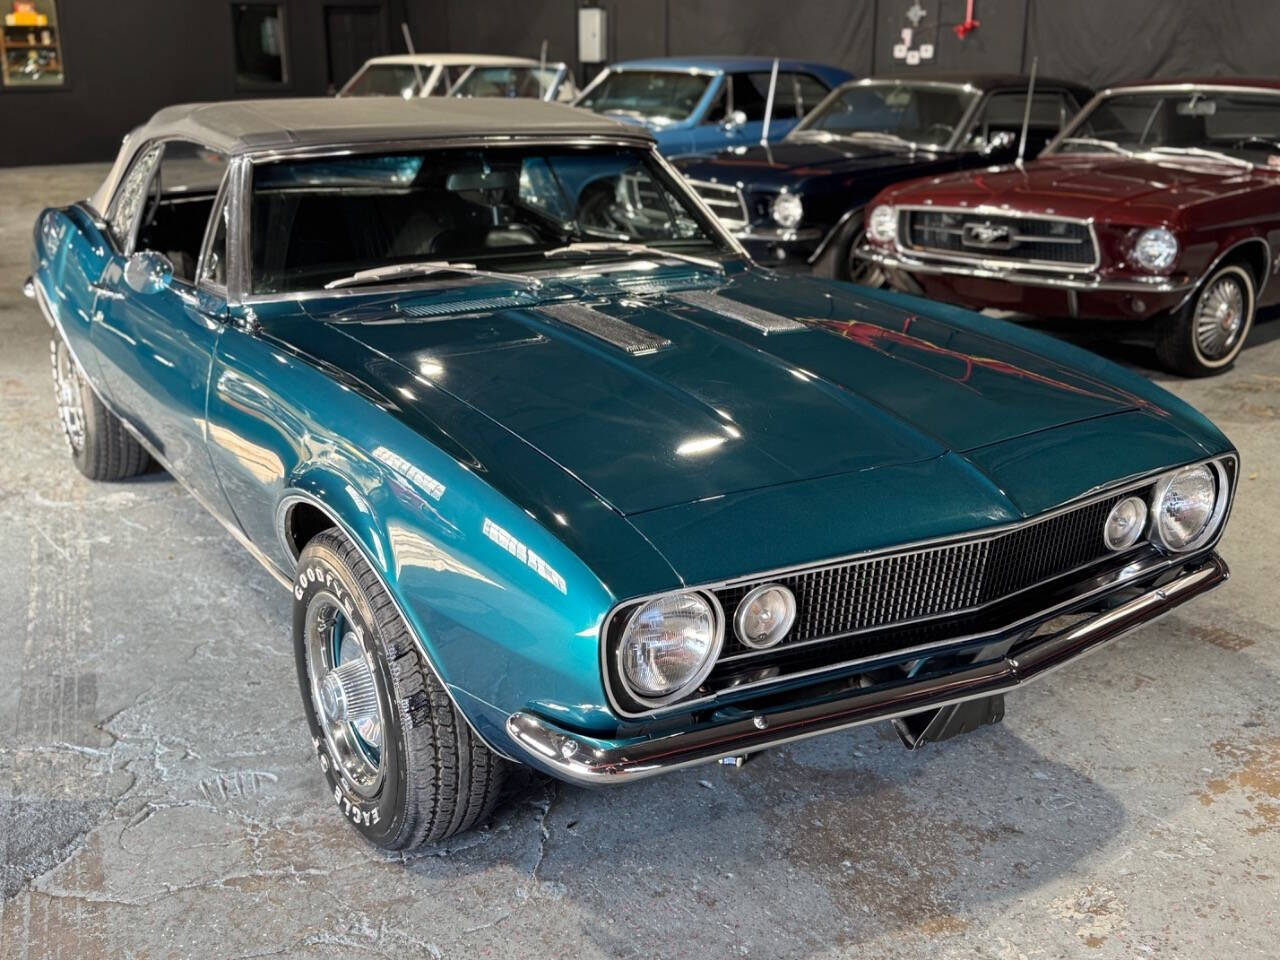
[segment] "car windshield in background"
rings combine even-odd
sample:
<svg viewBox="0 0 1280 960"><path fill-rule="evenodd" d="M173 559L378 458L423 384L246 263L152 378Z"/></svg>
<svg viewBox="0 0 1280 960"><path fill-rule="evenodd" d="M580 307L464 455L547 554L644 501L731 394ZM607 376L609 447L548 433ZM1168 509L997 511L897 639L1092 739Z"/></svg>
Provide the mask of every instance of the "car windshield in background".
<svg viewBox="0 0 1280 960"><path fill-rule="evenodd" d="M799 139L825 134L843 137L880 135L914 144L941 146L949 143L978 93L961 87L898 83L894 84L859 84L841 91L812 113L790 134L790 138Z"/></svg>
<svg viewBox="0 0 1280 960"><path fill-rule="evenodd" d="M1060 153L1158 153L1280 166L1280 95L1261 91L1256 93L1208 88L1194 91L1141 91L1117 94L1100 101L1073 126L1054 151Z"/></svg>
<svg viewBox="0 0 1280 960"><path fill-rule="evenodd" d="M495 67L476 67L467 74L452 91L453 95L470 97L544 98L555 80L558 70L550 68L543 69L535 66Z"/></svg>
<svg viewBox="0 0 1280 960"><path fill-rule="evenodd" d="M704 95L712 78L706 75L661 71L626 70L610 72L601 82L582 97L577 105L603 114L646 121L673 123L682 121L690 116Z"/></svg>
<svg viewBox="0 0 1280 960"><path fill-rule="evenodd" d="M399 96L409 100L420 91L419 80L426 81L431 71L431 66L418 67L416 73L414 65L398 64L373 64L364 69L343 92L343 96Z"/></svg>
<svg viewBox="0 0 1280 960"><path fill-rule="evenodd" d="M710 256L727 251L707 220L688 201L670 177L643 149L550 147L540 146L442 149L420 152L291 160L254 166L251 233L253 293L312 291L360 272L409 264L442 263L513 272L544 270L567 255L587 260L614 259L625 254L597 247L601 244L638 244L670 251L672 256Z"/></svg>

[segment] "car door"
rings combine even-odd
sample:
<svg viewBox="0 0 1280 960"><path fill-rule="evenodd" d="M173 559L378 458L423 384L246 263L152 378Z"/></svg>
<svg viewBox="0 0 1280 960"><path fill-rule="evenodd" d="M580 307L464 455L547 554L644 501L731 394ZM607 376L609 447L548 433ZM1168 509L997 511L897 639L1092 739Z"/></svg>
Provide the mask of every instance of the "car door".
<svg viewBox="0 0 1280 960"><path fill-rule="evenodd" d="M220 263L226 258L217 249L225 244L225 213L229 166L225 157L186 141L169 141L159 146L160 155L145 186L143 203L131 202L133 218L120 224L120 247L110 258L99 282L98 307L91 335L114 409L146 440L172 473L199 494L216 513L226 512L206 447L206 396L214 346L224 327L227 307L224 285L219 282Z"/></svg>

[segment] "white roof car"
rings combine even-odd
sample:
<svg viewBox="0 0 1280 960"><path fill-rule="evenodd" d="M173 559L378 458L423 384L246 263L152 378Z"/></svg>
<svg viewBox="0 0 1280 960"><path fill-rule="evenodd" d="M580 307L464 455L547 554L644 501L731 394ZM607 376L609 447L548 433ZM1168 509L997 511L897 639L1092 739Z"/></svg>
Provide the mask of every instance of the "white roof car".
<svg viewBox="0 0 1280 960"><path fill-rule="evenodd" d="M530 58L460 53L422 53L381 56L369 59L339 92L337 96L398 96L402 98L449 95L468 96L525 97L554 101L571 101L578 94L572 74L564 62L544 62Z"/></svg>

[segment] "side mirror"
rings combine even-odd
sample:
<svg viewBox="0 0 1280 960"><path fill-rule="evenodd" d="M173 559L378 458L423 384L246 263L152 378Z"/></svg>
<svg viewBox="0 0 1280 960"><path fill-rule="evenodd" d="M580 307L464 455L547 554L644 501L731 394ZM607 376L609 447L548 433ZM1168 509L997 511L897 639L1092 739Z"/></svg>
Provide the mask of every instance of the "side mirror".
<svg viewBox="0 0 1280 960"><path fill-rule="evenodd" d="M725 130L734 130L740 128L748 122L748 118L744 111L740 110L733 110L723 123Z"/></svg>
<svg viewBox="0 0 1280 960"><path fill-rule="evenodd" d="M1015 147L1019 136L1011 131L998 131L992 133L980 151L984 154L990 154Z"/></svg>
<svg viewBox="0 0 1280 960"><path fill-rule="evenodd" d="M168 287L172 281L174 269L172 262L165 255L152 251L140 251L134 253L126 263L123 273L125 283L136 293L147 295L156 293Z"/></svg>

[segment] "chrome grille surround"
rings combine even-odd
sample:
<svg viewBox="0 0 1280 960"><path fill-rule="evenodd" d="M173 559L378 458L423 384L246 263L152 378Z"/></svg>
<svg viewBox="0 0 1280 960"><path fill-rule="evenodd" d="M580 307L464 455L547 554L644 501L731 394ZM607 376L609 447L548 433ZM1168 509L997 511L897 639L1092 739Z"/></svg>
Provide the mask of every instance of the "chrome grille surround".
<svg viewBox="0 0 1280 960"><path fill-rule="evenodd" d="M750 220L749 212L741 190L734 186L699 180L688 180L689 184L724 227L732 231L743 231L749 226Z"/></svg>
<svg viewBox="0 0 1280 960"><path fill-rule="evenodd" d="M1096 270L1100 264L1100 250L1092 221L1045 214L1027 214L991 207L970 208L926 206L898 207L897 247L900 251L938 260L987 266L1008 265L1012 267L1027 266L1042 270L1075 273ZM986 243L978 242L984 237L990 238Z"/></svg>
<svg viewBox="0 0 1280 960"><path fill-rule="evenodd" d="M1171 566L1215 547L1223 532L1233 504L1239 465L1237 453L1229 452L1204 460L1154 472L1142 478L1101 490L1043 514L1000 527L854 555L822 563L790 567L714 584L693 585L674 591L710 594L731 619L734 601L728 597L731 590L744 592L769 582L788 583L791 578L819 577L843 569L871 563L898 575L918 562L926 572L952 559L962 572L985 554L979 583L946 584L947 595L953 604L968 598L970 605L831 635L796 640L806 613L801 609L790 634L768 650L749 650L727 632L715 667L696 696L656 709L629 709L620 703L608 667L609 650L627 619L619 615L660 594L629 598L611 609L602 622L599 635L605 693L612 709L622 717L641 719L709 705L719 697L867 664L869 668L908 655L927 655L932 651L1012 629L1017 621L1001 621L975 633L974 619L986 616L985 609L1006 610L1004 604L1036 605L1030 591L1053 583L1066 584L1071 573L1092 576L1108 558L1116 561L1111 582L1114 586ZM1044 548L1046 537L1074 530L1085 535L1091 522L1100 542L1104 519L1114 503L1137 491L1149 492L1163 475L1198 464L1215 464L1227 498L1215 534L1193 551L1172 555L1141 539L1135 547L1115 554L1108 550L1069 569L1056 568L1051 557L1026 553ZM820 666L773 667L773 658L808 650L825 659ZM907 584L907 596L882 603L880 609L889 612L922 594ZM1063 554L1079 556L1082 541L1068 539ZM1069 603L1080 603L1094 592L1073 595ZM895 642L877 650L873 643L888 637ZM722 669L748 677L721 677ZM863 643L861 652L850 648ZM1065 609L1065 602L1051 609Z"/></svg>

